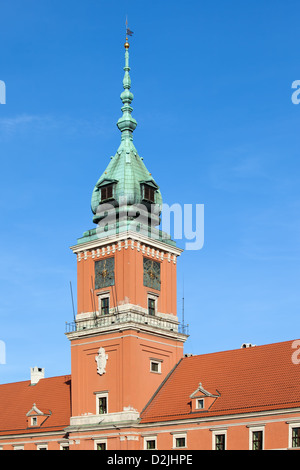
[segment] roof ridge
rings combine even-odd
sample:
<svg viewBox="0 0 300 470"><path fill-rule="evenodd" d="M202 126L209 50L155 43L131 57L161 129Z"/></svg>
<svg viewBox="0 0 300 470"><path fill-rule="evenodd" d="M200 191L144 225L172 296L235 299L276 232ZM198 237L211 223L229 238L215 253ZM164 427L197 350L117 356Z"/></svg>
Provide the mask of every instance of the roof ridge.
<svg viewBox="0 0 300 470"><path fill-rule="evenodd" d="M186 357L182 358L186 360L196 358L202 356L209 356L226 353L229 353L242 350L248 351L251 350L257 350L257 348L262 348L271 346L282 345L292 343L300 338L296 338L294 339L282 341L279 341L271 343L262 344L258 345L259 344L253 345L254 346L248 348L244 348L240 347L240 348L227 349L218 351L206 352L198 354L194 354L190 356L184 356Z"/></svg>
<svg viewBox="0 0 300 470"><path fill-rule="evenodd" d="M3 383L1 384L0 382L0 387L2 386L6 386L10 385L19 384L31 383L31 380L29 379L25 380L23 380L12 382ZM65 377L65 378L69 379L72 377L71 374L60 374L62 375L58 375L49 377L45 377L42 379L43 381L57 378L61 378Z"/></svg>

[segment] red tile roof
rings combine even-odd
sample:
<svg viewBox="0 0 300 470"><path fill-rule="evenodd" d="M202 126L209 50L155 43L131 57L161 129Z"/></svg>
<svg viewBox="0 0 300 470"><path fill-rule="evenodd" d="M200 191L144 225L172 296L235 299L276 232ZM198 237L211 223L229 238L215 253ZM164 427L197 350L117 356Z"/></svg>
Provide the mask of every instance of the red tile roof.
<svg viewBox="0 0 300 470"><path fill-rule="evenodd" d="M71 408L71 375L41 379L36 385L31 385L31 381L25 381L0 385L0 435L6 435L35 432L56 431L61 430L70 424ZM40 427L30 427L29 419L26 415L32 408L34 404L41 411L49 416Z"/></svg>
<svg viewBox="0 0 300 470"><path fill-rule="evenodd" d="M291 341L260 346L188 357L184 357L154 395L141 414L141 423L223 415L300 407L300 365L292 361L292 354L297 359L297 348L300 352L300 345L296 348ZM211 393L220 395L214 402L209 410L191 412L191 401L190 396L197 388L200 382L205 390Z"/></svg>

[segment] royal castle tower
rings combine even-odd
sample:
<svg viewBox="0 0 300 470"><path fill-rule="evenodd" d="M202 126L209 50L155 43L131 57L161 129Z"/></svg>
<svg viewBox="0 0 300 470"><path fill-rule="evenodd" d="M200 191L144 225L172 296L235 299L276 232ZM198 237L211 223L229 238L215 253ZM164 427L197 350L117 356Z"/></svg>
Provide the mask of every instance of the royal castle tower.
<svg viewBox="0 0 300 470"><path fill-rule="evenodd" d="M182 252L171 238L159 230L162 199L159 187L139 155L133 143L133 132L138 124L132 116L132 99L129 59L129 43L126 37L125 48L125 60L122 99L122 117L116 122L122 136L120 146L96 184L92 194L91 204L95 228L84 233L72 250L77 256L77 311L75 323L67 325L67 335L71 344L72 406L71 426L93 426L134 421L163 380L183 355L183 348L187 335L177 318L176 279L177 258Z"/></svg>

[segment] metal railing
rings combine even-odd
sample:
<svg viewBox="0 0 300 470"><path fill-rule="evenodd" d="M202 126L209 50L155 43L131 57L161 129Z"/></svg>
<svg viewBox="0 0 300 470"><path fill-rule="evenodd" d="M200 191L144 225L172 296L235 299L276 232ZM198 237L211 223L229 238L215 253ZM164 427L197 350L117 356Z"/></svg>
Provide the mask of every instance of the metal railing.
<svg viewBox="0 0 300 470"><path fill-rule="evenodd" d="M163 318L140 313L130 312L125 313L120 313L97 316L92 319L78 320L70 323L66 323L66 333L70 333L84 330L88 330L96 328L103 328L126 323L134 323L148 325L164 330L178 332L187 336L188 334L189 325L179 324Z"/></svg>

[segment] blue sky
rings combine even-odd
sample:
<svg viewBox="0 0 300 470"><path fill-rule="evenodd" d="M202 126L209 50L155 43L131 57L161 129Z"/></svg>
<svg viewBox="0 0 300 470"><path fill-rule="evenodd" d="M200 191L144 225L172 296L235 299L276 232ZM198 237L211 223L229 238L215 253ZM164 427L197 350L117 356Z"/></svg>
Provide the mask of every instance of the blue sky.
<svg viewBox="0 0 300 470"><path fill-rule="evenodd" d="M0 183L1 251L0 288L0 339L6 345L6 364L0 364L0 383L28 380L31 366L46 367L46 377L70 373L70 346L65 334L65 322L73 321L69 282L76 293L76 260L70 248L84 231L93 227L90 201L93 187L119 145L121 135L115 124L120 116L124 55L125 15L134 34L131 40L130 55L134 116L138 123L134 136L135 146L159 185L166 203L205 204L205 241L202 250L184 252L178 262L178 313L181 317L183 285L184 279L185 319L190 326L190 335L184 351L195 354L239 348L243 342L262 344L298 338L300 299L300 187L299 164L300 106L291 103L292 81L300 79L299 54L299 21L300 5L297 0L225 1L134 0L130 2L93 0L9 0L1 3L0 54L0 79L6 82L6 105L0 105L0 142L1 162Z"/></svg>

